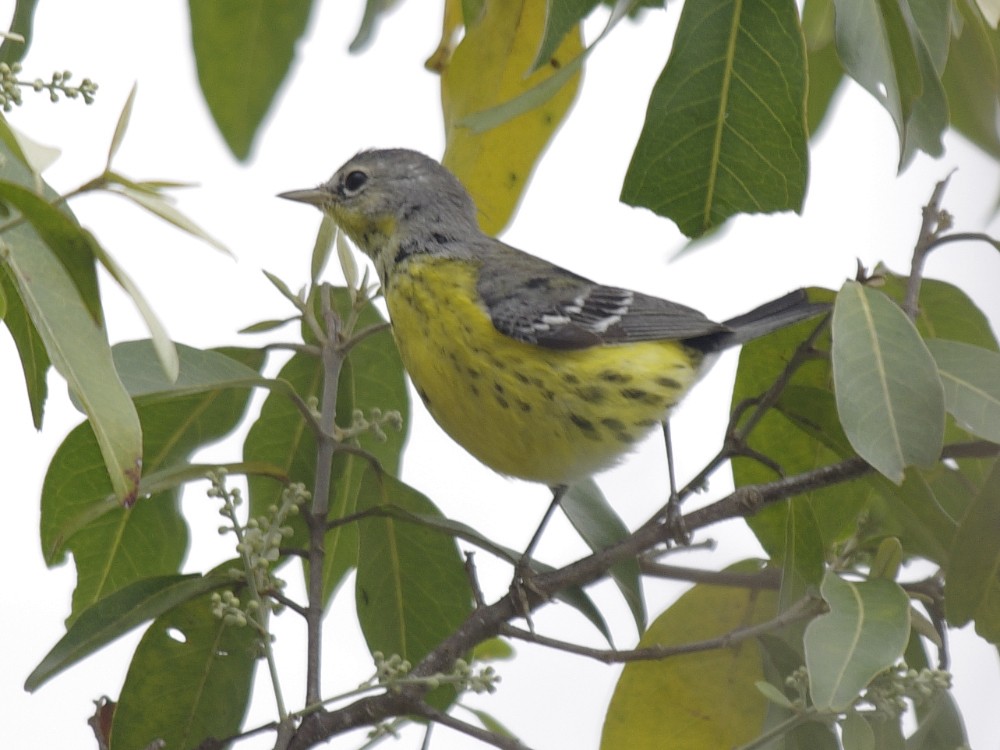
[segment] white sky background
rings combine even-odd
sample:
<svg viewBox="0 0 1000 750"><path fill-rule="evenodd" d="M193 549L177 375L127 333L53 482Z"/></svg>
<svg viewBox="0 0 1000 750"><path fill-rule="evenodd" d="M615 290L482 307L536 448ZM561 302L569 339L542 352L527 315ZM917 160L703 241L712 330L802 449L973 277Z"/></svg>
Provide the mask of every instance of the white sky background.
<svg viewBox="0 0 1000 750"><path fill-rule="evenodd" d="M10 115L12 124L64 153L46 177L62 193L99 174L117 116L134 80L140 85L131 128L115 165L133 179L171 179L201 184L180 195L180 207L235 252L235 262L112 196L87 196L71 207L138 282L176 340L196 346L264 343L260 336L237 341L234 331L260 319L286 317L290 309L259 272L264 267L296 288L306 282L318 212L274 198L279 191L316 185L361 147L408 146L439 157L444 148L436 77L421 67L438 42L440 4L409 1L385 21L371 50L355 58L345 52L359 22L362 3L317 3L309 37L248 164L239 166L224 149L196 86L185 3L50 0L40 3L25 77L45 77L65 67L99 82L98 102L49 104L45 96L25 92L25 105ZM881 260L905 273L924 202L938 180L957 167L944 200L960 231L1000 230L991 214L1000 181L997 167L959 138L949 135L944 159L920 159L897 179L895 133L888 115L854 85L840 95L840 109L815 146L805 216L740 217L722 239L674 262L667 262L685 242L671 222L617 203L621 182L642 123L649 91L666 60L677 6L668 13L649 14L642 24L623 23L592 57L575 110L541 163L506 241L584 274L695 306L718 320L744 311L799 285L838 286L855 272L855 257L870 266ZM137 632L28 695L22 681L60 636L75 578L71 564L49 572L42 563L37 534L41 483L52 452L80 417L68 404L64 383L53 375L44 432L34 433L11 338L0 334L1 414L0 447L6 484L7 541L0 549L0 566L8 572L0 685L0 746L92 748L90 699L118 693ZM516 644L522 660L497 665L503 677L498 694L469 701L495 714L533 748L595 748L618 669ZM495 476L446 439L416 401L403 478L429 495L446 514L492 533L503 543L523 547L545 508L547 490ZM695 473L716 450L724 430L736 355L730 353L685 403L672 424L681 482ZM973 747L999 747L994 714L1000 682L996 652L967 632L952 634L955 692L967 718ZM666 498L663 446L654 439L621 467L600 477L602 487L630 526L644 521ZM951 244L931 257L926 273L958 282L995 320L1000 319L1000 259L989 247ZM327 692L351 689L371 672L351 614L353 593L345 587L326 629ZM216 508L199 487L184 497L194 530L187 570L204 570L230 552L218 541ZM278 622L278 652L288 704L301 704L303 627L288 613ZM676 562L714 568L761 552L738 521L709 531L720 544L715 552L677 555ZM601 646L600 637L566 606L553 605L535 618L540 632ZM104 285L113 341L147 336L128 300L111 284ZM538 556L549 562L568 561L585 552L562 519L550 526ZM633 646L635 634L626 610L609 586L594 588L621 646ZM476 556L489 601L506 591L510 571ZM259 679L249 725L269 721L274 713L269 683ZM683 587L653 582L648 586L653 616L677 596ZM237 442L208 450L199 460L233 461L240 454ZM468 748L472 741L439 728L434 748ZM721 471L705 500L719 498L729 481ZM329 746L354 748L364 740L358 732ZM238 745L241 749L269 747L269 736ZM419 747L419 734L409 732L399 747ZM9 18L13 2L0 0L0 13Z"/></svg>

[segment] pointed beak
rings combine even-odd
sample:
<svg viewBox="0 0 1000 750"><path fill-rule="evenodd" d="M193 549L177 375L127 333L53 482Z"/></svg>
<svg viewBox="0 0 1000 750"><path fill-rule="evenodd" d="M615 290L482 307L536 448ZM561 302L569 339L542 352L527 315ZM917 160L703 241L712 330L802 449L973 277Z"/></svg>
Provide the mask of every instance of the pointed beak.
<svg viewBox="0 0 1000 750"><path fill-rule="evenodd" d="M315 206L321 208L329 204L332 196L329 192L321 187L308 189L296 190L280 193L278 197Z"/></svg>

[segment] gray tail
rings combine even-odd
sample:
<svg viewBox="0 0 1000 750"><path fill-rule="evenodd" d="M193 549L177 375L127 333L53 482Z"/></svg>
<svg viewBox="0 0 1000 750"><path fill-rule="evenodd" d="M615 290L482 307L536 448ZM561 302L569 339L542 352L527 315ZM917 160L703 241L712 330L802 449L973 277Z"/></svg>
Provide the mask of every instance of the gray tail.
<svg viewBox="0 0 1000 750"><path fill-rule="evenodd" d="M685 343L707 353L718 351L745 343L801 321L816 317L831 310L831 305L827 303L811 303L804 289L799 289L741 315L725 321L722 324L727 330L694 339L686 340Z"/></svg>

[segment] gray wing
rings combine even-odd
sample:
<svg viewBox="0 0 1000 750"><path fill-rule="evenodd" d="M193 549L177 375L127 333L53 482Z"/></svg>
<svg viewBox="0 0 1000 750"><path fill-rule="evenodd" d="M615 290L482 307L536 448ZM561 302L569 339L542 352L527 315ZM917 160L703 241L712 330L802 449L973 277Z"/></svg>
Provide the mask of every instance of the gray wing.
<svg viewBox="0 0 1000 750"><path fill-rule="evenodd" d="M712 321L696 310L679 304L625 289L601 285L535 257L498 243L502 248L482 264L478 292L498 331L518 340L554 349L581 349L604 344L657 340L708 337L729 332L728 327Z"/></svg>

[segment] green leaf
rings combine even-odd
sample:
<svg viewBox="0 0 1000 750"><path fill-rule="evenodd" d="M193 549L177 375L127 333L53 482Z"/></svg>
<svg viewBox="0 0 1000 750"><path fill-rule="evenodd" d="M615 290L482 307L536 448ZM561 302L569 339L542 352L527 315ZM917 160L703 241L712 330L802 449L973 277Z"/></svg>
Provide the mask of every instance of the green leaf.
<svg viewBox="0 0 1000 750"><path fill-rule="evenodd" d="M74 281L62 259L52 252L48 242L61 242L65 238L82 236L69 219L35 196L36 203L26 198L23 188L7 183L0 187L0 195L46 218L33 225L22 224L7 232L4 238L7 251L6 266L17 288L17 293L52 363L67 381L71 393L90 419L116 496L125 504L134 502L142 461L142 436L138 416L114 369L105 329L94 317L95 313L100 317L99 301L92 297L97 310L80 295L81 276ZM93 274L91 258L84 260ZM48 239L43 232L56 233Z"/></svg>
<svg viewBox="0 0 1000 750"><path fill-rule="evenodd" d="M810 505L798 498L791 500L791 506L786 517L786 529L783 553L781 584L779 599L779 607L784 610L804 596L809 588L819 584L823 575L825 558L823 542L817 522Z"/></svg>
<svg viewBox="0 0 1000 750"><path fill-rule="evenodd" d="M267 0L189 0L192 40L200 85L211 113L225 141L235 156L242 161L248 157L257 132L294 59L296 45L304 34L313 3L309 0L288 0L278 3Z"/></svg>
<svg viewBox="0 0 1000 750"><path fill-rule="evenodd" d="M44 414L44 407L48 392L46 376L51 365L44 343L28 314L13 281L5 271L0 271L0 287L7 302L3 320L17 348L35 428L41 430Z"/></svg>
<svg viewBox="0 0 1000 750"><path fill-rule="evenodd" d="M746 641L735 647L685 654L661 660L627 662L611 699L602 734L600 750L643 750L664 747L664 737L676 748L733 748L758 736L763 726L767 700L754 686L763 678L761 653L753 641ZM678 645L728 633L735 629L765 621L775 615L776 601L775 593L720 586L696 585L656 619L639 642L639 647Z"/></svg>
<svg viewBox="0 0 1000 750"><path fill-rule="evenodd" d="M22 60L29 49L33 36L33 16L39 0L17 0L14 10L13 17L9 23L8 32L21 35L25 41L17 41L5 38L0 46L0 61L9 64Z"/></svg>
<svg viewBox="0 0 1000 750"><path fill-rule="evenodd" d="M827 572L820 588L821 593L830 608L829 612L816 618L807 626L804 639L806 663L809 675L810 693L814 706L821 711L841 712L847 709L875 675L896 663L903 654L909 635L909 601L905 592L894 582L878 579L859 583L845 580L832 572Z"/></svg>
<svg viewBox="0 0 1000 750"><path fill-rule="evenodd" d="M996 502L1000 494L1000 466L995 466L989 477L980 489L960 523L952 544L947 572L945 610L950 624L959 628L975 618L976 632L994 644L1000 643L1000 549L996 542L1000 535L1000 503Z"/></svg>
<svg viewBox="0 0 1000 750"><path fill-rule="evenodd" d="M536 70L548 63L555 51L571 29L583 21L593 10L601 0L548 0L542 39L531 70Z"/></svg>
<svg viewBox="0 0 1000 750"><path fill-rule="evenodd" d="M174 573L178 570L187 547L188 531L179 510L176 482L141 483L140 489L149 493L128 510L109 500L111 489L90 424L86 422L73 430L58 448L47 471L42 490L41 525L42 551L49 566L59 563L70 550L77 568L77 586L74 592L72 618L102 598L139 579ZM165 471L169 469L187 469L186 458L195 450L224 436L240 421L250 396L247 389L224 389L141 404L138 409L143 428L146 476L152 480L159 472L181 481L192 478L184 471ZM246 364L260 366L264 355L255 351L224 349L229 357L240 357Z"/></svg>
<svg viewBox="0 0 1000 750"><path fill-rule="evenodd" d="M108 157L106 163L106 169L110 170L113 160L119 149L127 131L133 109L137 91L137 84L133 84L124 106L120 114L109 148Z"/></svg>
<svg viewBox="0 0 1000 750"><path fill-rule="evenodd" d="M30 242L36 238L45 244L47 250L61 265L75 287L77 297L85 305L95 323L103 324L100 294L94 264L97 244L93 237L69 216L56 208L29 188L10 182L0 181L0 201L15 208L35 232L21 232L16 229L5 236L9 244L23 238L22 242Z"/></svg>
<svg viewBox="0 0 1000 750"><path fill-rule="evenodd" d="M646 207L675 221L687 236L698 236L738 212L769 212L801 209L807 177L805 49L795 4L789 0L759 0L748 4L732 0L706 0L684 4L670 57L653 90L643 129L622 188L622 200L630 205Z"/></svg>
<svg viewBox="0 0 1000 750"><path fill-rule="evenodd" d="M836 45L845 71L882 104L892 118L897 130L902 151L906 135L906 124L910 117L914 102L922 92L922 79L914 43L898 0L834 0L836 11Z"/></svg>
<svg viewBox="0 0 1000 750"><path fill-rule="evenodd" d="M178 375L174 378L166 377L163 369L154 363L155 344L148 339L117 343L112 349L116 370L132 398L147 398L158 395L172 398L226 388L245 388L257 385L270 385L274 382L261 376L258 370L263 360L263 353L254 349L232 348L220 350L202 350L181 344L176 345L179 361ZM250 361L254 366L249 366L240 360Z"/></svg>
<svg viewBox="0 0 1000 750"><path fill-rule="evenodd" d="M169 575L141 579L98 601L83 611L66 633L31 673L25 683L25 689L32 692L53 677L138 626L197 596L225 585L231 585L232 579L227 576Z"/></svg>
<svg viewBox="0 0 1000 750"><path fill-rule="evenodd" d="M807 48L808 91L806 107L807 117L807 128L810 136L814 135L825 120L834 96L844 79L844 72L833 42L833 25L834 16L832 0L809 0L804 4L802 22Z"/></svg>
<svg viewBox="0 0 1000 750"><path fill-rule="evenodd" d="M560 502L560 507L592 551L598 552L627 537L630 531L608 502L599 488L591 478L570 485ZM641 576L638 561L634 559L627 559L613 565L609 571L612 579L624 598L631 612L639 633L643 632L647 625L645 603L643 596Z"/></svg>
<svg viewBox="0 0 1000 750"><path fill-rule="evenodd" d="M1000 159L1000 136L997 131L997 113L1000 96L1000 75L994 43L997 32L986 25L981 15L972 8L970 3L958 2L951 7L956 8L961 18L956 37L952 39L950 51L942 80L950 107L951 121L956 130L996 159Z"/></svg>
<svg viewBox="0 0 1000 750"><path fill-rule="evenodd" d="M929 50L922 40L915 41L915 50L922 79L922 93L914 102L906 127L900 161L900 165L907 165L918 150L936 157L941 156L944 150L942 137L949 124L949 114L947 98Z"/></svg>
<svg viewBox="0 0 1000 750"><path fill-rule="evenodd" d="M843 750L876 750L874 733L867 721L855 710L849 710L841 723Z"/></svg>
<svg viewBox="0 0 1000 750"><path fill-rule="evenodd" d="M834 308L832 362L838 410L845 433L858 454L885 476L896 483L902 482L904 469L911 465L930 466L940 457L944 430L944 402L943 389L934 361L913 325L900 308L880 292L869 289L854 281L847 281L842 288Z"/></svg>
<svg viewBox="0 0 1000 750"><path fill-rule="evenodd" d="M114 191L127 198L139 206L185 232L201 240L225 254L232 256L231 251L222 243L210 235L188 217L177 209L169 197L162 194L158 191L152 192L144 186L130 184L118 175L108 174L109 179L114 179L117 186Z"/></svg>
<svg viewBox="0 0 1000 750"><path fill-rule="evenodd" d="M212 614L210 596L203 595L170 610L156 619L144 635L132 659L114 715L111 736L111 750L130 750L148 747L153 740L161 738L170 749L191 750L207 739L229 737L240 730L250 696L254 670L259 657L260 646L253 628L228 626Z"/></svg>
<svg viewBox="0 0 1000 750"><path fill-rule="evenodd" d="M362 20L358 31L349 46L349 52L358 53L368 47L376 31L381 18L394 8L397 0L366 0Z"/></svg>
<svg viewBox="0 0 1000 750"><path fill-rule="evenodd" d="M462 559L454 540L432 530L386 517L372 517L359 520L359 550L356 595L359 620L369 649L388 655L397 654L415 664L462 623L471 611L471 594ZM391 476L369 468L364 474L358 499L358 511L391 504L421 515L440 515L435 506L423 495Z"/></svg>
<svg viewBox="0 0 1000 750"><path fill-rule="evenodd" d="M929 469L908 469L901 487L893 484L879 476L868 477L866 484L876 490L869 507L869 523L873 539L888 535L898 537L908 555L916 554L943 565L947 564L948 554L958 523L969 502L969 478L954 470L940 464Z"/></svg>
<svg viewBox="0 0 1000 750"><path fill-rule="evenodd" d="M926 343L937 364L944 388L946 408L958 421L961 426L974 434L991 441L1000 443L1000 354L961 342L932 339Z"/></svg>
<svg viewBox="0 0 1000 750"><path fill-rule="evenodd" d="M929 700L917 706L918 726L915 732L906 740L906 750L937 750L941 748L950 748L969 747L969 742L958 705L951 693L942 691L938 693Z"/></svg>

